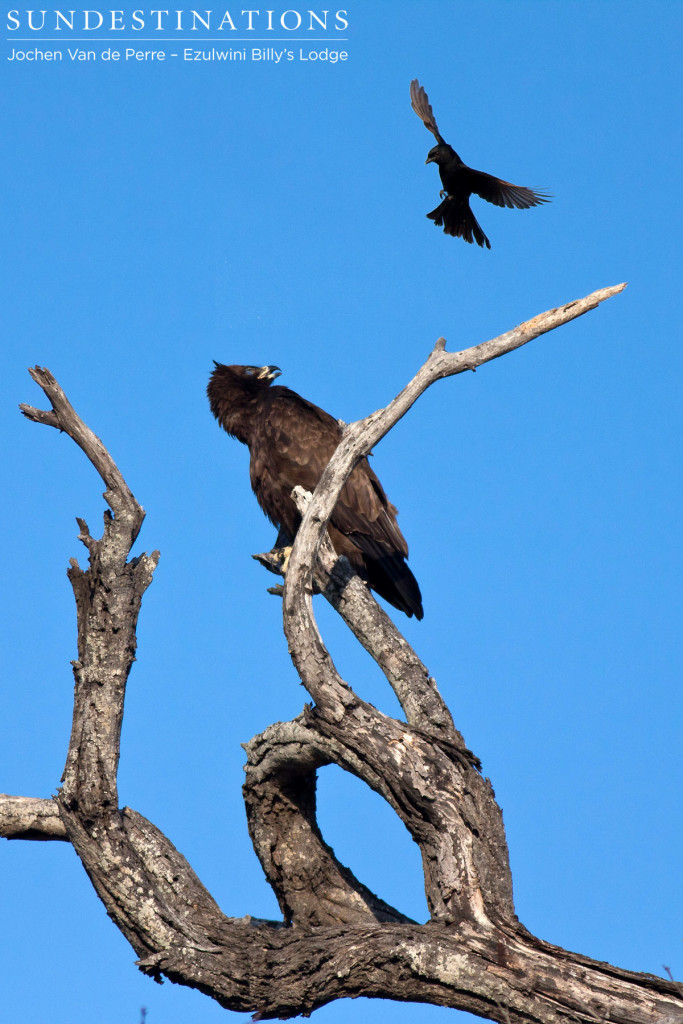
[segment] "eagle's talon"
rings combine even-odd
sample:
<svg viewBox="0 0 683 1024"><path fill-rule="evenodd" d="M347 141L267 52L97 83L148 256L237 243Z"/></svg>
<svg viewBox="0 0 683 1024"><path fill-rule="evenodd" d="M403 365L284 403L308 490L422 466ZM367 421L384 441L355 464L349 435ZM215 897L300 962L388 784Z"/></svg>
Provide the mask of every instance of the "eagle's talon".
<svg viewBox="0 0 683 1024"><path fill-rule="evenodd" d="M279 562L283 572L286 573L292 550L292 545L289 546L273 549L272 553Z"/></svg>

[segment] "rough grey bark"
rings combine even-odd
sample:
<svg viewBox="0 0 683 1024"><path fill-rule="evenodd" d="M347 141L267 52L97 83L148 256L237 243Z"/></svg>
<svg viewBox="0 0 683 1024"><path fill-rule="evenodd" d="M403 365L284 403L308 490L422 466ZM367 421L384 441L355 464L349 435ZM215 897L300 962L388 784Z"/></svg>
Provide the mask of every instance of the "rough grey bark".
<svg viewBox="0 0 683 1024"><path fill-rule="evenodd" d="M282 921L226 918L172 843L136 811L118 806L117 769L126 681L135 655L137 616L159 554L128 557L145 515L100 441L80 420L50 372L37 367L30 372L52 404L51 412L21 406L27 418L63 430L79 444L105 481L108 508L101 540L79 519L80 538L88 550L89 566L83 571L73 559L69 573L76 600L78 633L73 724L62 788L54 801L0 795L0 834L12 838L71 841L107 911L137 953L142 971L200 989L228 1009L253 1012L261 1019L307 1014L335 998L361 995L427 1002L463 1009L506 1024L604 1021L625 1024L683 1021L683 1000L674 982L602 964L543 942L528 933L515 916L506 841L499 807L426 669L366 588L333 553L325 537L326 522L347 474L434 380L478 366L587 311L622 289L619 285L537 317L501 337L461 353L447 353L442 338L416 377L385 409L348 428L314 495L297 496L305 513L288 566L283 593L284 625L292 658L313 702L292 722L274 724L248 743L244 795L252 843L282 909ZM414 923L376 896L334 857L316 823L316 770L333 762L366 782L390 804L420 847L431 919L425 926ZM381 667L405 714L405 721L388 718L360 699L337 673L313 619L311 596L314 586L326 596Z"/></svg>

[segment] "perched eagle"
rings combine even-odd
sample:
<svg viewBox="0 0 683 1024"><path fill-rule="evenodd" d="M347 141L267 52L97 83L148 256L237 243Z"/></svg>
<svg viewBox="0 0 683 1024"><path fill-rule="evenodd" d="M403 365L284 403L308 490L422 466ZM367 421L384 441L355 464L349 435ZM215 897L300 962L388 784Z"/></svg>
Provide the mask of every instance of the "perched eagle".
<svg viewBox="0 0 683 1024"><path fill-rule="evenodd" d="M250 476L252 488L263 511L279 529L278 545L291 544L302 520L291 495L294 486L300 485L312 493L343 434L338 423L332 416L284 386L270 386L282 371L276 366L241 366L216 363L207 388L211 410L226 432L248 446L250 453ZM423 619L420 589L406 562L408 547L396 521L397 510L389 501L376 475L364 457L353 470L342 491L328 524L328 535L337 554L346 556L359 576L393 606L418 619Z"/></svg>

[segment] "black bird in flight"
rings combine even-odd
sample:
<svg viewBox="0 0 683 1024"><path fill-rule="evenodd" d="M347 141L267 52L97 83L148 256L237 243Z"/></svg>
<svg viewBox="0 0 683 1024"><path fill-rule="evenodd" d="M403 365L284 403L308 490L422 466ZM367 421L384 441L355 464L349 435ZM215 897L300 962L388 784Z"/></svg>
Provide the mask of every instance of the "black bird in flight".
<svg viewBox="0 0 683 1024"><path fill-rule="evenodd" d="M479 246L491 248L490 243L473 214L469 204L469 197L473 193L496 206L523 209L549 202L551 197L523 186L518 186L489 174L468 167L454 150L440 135L427 94L416 78L411 82L410 91L412 108L435 138L438 144L429 151L426 163L435 162L438 166L443 188L441 193L442 201L439 206L426 215L449 235L462 238L469 243L476 241Z"/></svg>
<svg viewBox="0 0 683 1024"><path fill-rule="evenodd" d="M207 389L211 411L226 432L248 446L250 453L250 477L252 488L264 513L279 530L276 546L291 545L302 520L291 495L294 486L300 485L312 493L343 435L339 423L329 414L284 386L270 386L281 373L278 366L224 365L216 362ZM418 619L424 618L420 589L406 562L408 547L396 521L397 510L389 501L376 475L364 457L353 470L342 491L328 524L328 535L337 554L346 556L356 572L368 585L395 607Z"/></svg>

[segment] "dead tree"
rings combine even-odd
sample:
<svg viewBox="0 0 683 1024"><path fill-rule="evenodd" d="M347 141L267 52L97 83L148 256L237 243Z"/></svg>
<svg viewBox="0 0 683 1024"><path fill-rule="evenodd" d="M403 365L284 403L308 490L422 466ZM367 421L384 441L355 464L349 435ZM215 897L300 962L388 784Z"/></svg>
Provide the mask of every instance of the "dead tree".
<svg viewBox="0 0 683 1024"><path fill-rule="evenodd" d="M530 934L515 916L507 848L500 809L427 670L343 559L337 561L324 534L327 521L348 473L435 380L477 367L594 308L625 286L616 286L540 315L496 339L458 353L448 353L441 338L414 379L387 407L348 428L314 495L298 495L304 514L282 588L284 627L294 665L313 702L293 721L272 725L248 743L244 795L252 843L282 910L282 921L226 918L172 842L138 812L118 805L117 772L125 687L136 649L136 625L143 594L151 582L159 553L128 558L145 516L102 443L80 419L50 371L37 367L29 371L51 403L50 411L21 406L28 419L63 430L80 446L105 482L104 536L96 540L81 518L79 538L88 549L89 567L84 571L73 558L68 573L76 598L78 633L73 723L62 787L54 799L0 796L0 833L9 839L66 840L73 845L110 917L133 946L142 972L199 989L227 1009L252 1012L259 1020L307 1015L335 998L362 996L426 1002L465 1010L505 1024L578 1022L620 1024L670 1024L683 1019L683 998L673 982L616 968L544 942ZM430 921L420 926L377 897L338 862L316 824L316 770L332 762L358 777L390 803L421 850ZM322 591L381 668L399 701L406 721L389 718L359 698L338 673L314 624L311 595L313 588Z"/></svg>

